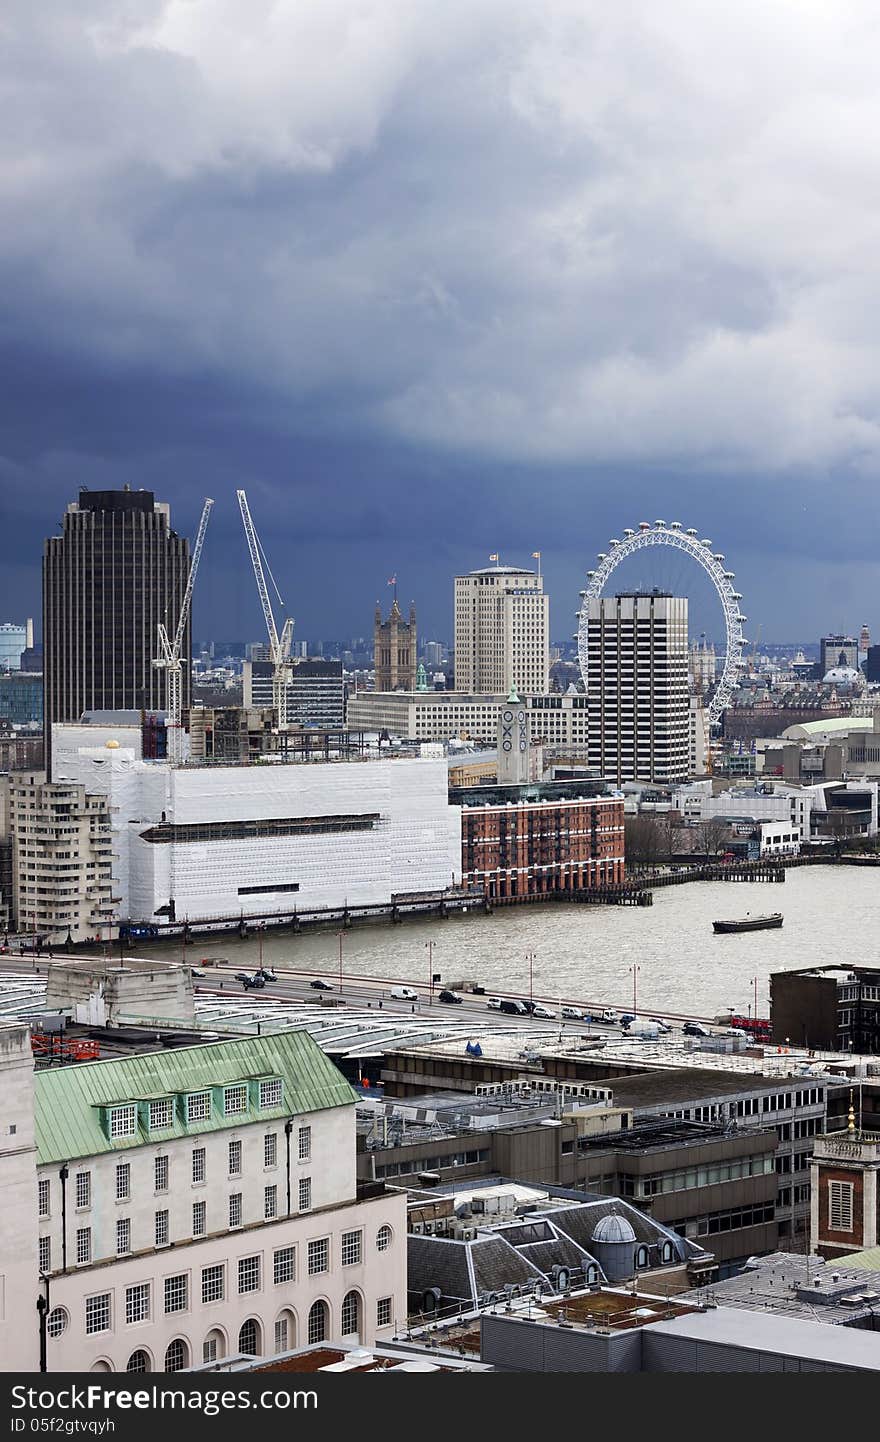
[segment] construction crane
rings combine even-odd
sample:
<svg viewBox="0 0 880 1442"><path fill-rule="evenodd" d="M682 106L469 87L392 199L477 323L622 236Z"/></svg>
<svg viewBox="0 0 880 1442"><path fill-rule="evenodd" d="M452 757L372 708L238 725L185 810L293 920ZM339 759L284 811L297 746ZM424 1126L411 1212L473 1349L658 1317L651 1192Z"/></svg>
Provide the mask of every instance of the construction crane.
<svg viewBox="0 0 880 1442"><path fill-rule="evenodd" d="M276 715L278 732L288 731L286 693L291 671L290 654L293 623L293 618L286 618L280 636L277 630L263 570L263 552L252 521L245 491L238 489L237 494L252 564L267 628L270 660L273 667L273 706ZM279 602L284 605L270 569L269 573Z"/></svg>
<svg viewBox="0 0 880 1442"><path fill-rule="evenodd" d="M159 622L158 631L160 655L152 662L155 666L165 669L167 674L166 693L166 727L168 760L173 764L180 764L183 758L182 691L182 668L185 663L181 653L189 615L193 590L213 500L207 497L204 503L192 556L189 574L173 642L169 641L165 624Z"/></svg>

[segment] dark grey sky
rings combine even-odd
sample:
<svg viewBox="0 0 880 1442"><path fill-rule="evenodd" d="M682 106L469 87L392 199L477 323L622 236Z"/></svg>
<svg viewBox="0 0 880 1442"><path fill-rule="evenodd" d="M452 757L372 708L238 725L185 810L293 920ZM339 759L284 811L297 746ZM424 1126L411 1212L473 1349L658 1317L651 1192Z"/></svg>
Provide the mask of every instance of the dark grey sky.
<svg viewBox="0 0 880 1442"><path fill-rule="evenodd" d="M662 515L710 535L736 571L750 623L772 639L880 623L876 599L880 388L877 342L879 193L876 181L878 19L868 0L744 0L731 12L693 0L658 7L652 0L443 0L41 0L8 0L4 8L0 359L0 620L39 614L39 551L80 485L144 485L171 502L176 525L192 533L204 493L216 498L195 607L195 634L259 635L261 623L233 492L243 485L300 636L366 633L389 574L418 602L422 634L451 634L452 575L498 552L517 563L542 550L555 638L569 635L584 573L612 533Z"/></svg>

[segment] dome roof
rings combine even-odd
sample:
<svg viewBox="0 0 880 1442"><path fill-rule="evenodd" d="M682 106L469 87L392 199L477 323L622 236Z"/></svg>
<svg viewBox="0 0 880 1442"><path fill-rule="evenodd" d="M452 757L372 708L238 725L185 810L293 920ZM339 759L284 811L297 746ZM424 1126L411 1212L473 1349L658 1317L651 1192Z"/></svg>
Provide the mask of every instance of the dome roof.
<svg viewBox="0 0 880 1442"><path fill-rule="evenodd" d="M857 670L853 668L844 666L837 666L830 669L825 675L823 679L824 683L852 684L861 680L861 673Z"/></svg>
<svg viewBox="0 0 880 1442"><path fill-rule="evenodd" d="M596 1225L592 1234L592 1241L600 1243L635 1243L636 1237L633 1227L626 1217L616 1214L610 1214L601 1218Z"/></svg>

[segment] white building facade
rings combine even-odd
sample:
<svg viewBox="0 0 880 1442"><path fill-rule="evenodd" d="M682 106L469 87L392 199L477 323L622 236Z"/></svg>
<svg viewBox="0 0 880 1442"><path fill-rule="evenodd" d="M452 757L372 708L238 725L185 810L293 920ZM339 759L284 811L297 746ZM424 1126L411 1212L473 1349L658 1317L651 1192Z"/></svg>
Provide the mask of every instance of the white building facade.
<svg viewBox="0 0 880 1442"><path fill-rule="evenodd" d="M15 1086L16 1113L24 1122L18 1154L0 1144L3 1192L7 1211L0 1249L0 1272L6 1275L6 1307L19 1321L3 1352L3 1370L37 1370L41 1334L35 1298L47 1299L42 1341L49 1371L179 1371L240 1351L263 1357L310 1342L356 1339L367 1344L391 1337L406 1317L406 1200L377 1185L358 1189L355 1177L355 1097L349 1086L308 1035L288 1033L34 1072L27 1056L27 1087ZM5 1084L23 1069L20 1054L8 1060L1 1045ZM27 1127L27 1099L35 1112L36 1152Z"/></svg>
<svg viewBox="0 0 880 1442"><path fill-rule="evenodd" d="M371 732L387 730L390 735L427 742L443 742L456 738L483 742L487 746L496 744L499 713L507 705L508 693L474 694L458 692L362 693L348 698L347 723L350 729ZM584 694L526 694L522 701L528 711L531 740L548 746L563 747L586 755L588 740L588 700Z"/></svg>
<svg viewBox="0 0 880 1442"><path fill-rule="evenodd" d="M691 773L691 719L688 674L688 599L651 592L599 597L589 602L587 688L589 700L589 763L616 785L639 779L667 785L687 780Z"/></svg>
<svg viewBox="0 0 880 1442"><path fill-rule="evenodd" d="M389 904L396 895L446 889L461 880L460 815L448 802L448 773L444 759L412 758L360 761L171 767L165 763L139 762L125 750L83 749L65 760L66 768L96 790L105 790L111 803L120 918L148 923L172 904L175 920L270 914L310 908Z"/></svg>
<svg viewBox="0 0 880 1442"><path fill-rule="evenodd" d="M498 565L455 577L454 620L456 690L473 693L502 693L505 697L513 686L521 695L549 691L549 597L543 593L543 578L536 572Z"/></svg>
<svg viewBox="0 0 880 1442"><path fill-rule="evenodd" d="M9 828L12 845L12 914L19 931L50 941L81 941L100 935L112 937L117 901L114 885L112 829L108 798L99 791L90 794L83 784L64 782L51 783L17 774L9 784Z"/></svg>

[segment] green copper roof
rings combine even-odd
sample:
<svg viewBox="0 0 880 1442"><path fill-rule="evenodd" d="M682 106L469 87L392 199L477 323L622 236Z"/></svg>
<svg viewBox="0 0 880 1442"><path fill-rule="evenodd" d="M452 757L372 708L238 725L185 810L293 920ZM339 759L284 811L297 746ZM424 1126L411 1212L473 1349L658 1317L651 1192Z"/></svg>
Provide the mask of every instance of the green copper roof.
<svg viewBox="0 0 880 1442"><path fill-rule="evenodd" d="M875 1272L880 1271L880 1247L873 1247L860 1252L841 1255L834 1260L842 1267Z"/></svg>
<svg viewBox="0 0 880 1442"><path fill-rule="evenodd" d="M35 1123L38 1165L134 1148L142 1145L346 1105L356 1101L355 1092L306 1031L291 1031L259 1037L144 1053L118 1060L100 1061L36 1072ZM110 1140L107 1130L107 1106L168 1097L176 1097L171 1125L152 1132L148 1129L148 1106L139 1107L135 1135ZM246 1111L224 1116L222 1092L213 1092L209 1118L187 1122L184 1095L238 1083L250 1083ZM281 1079L282 1095L281 1105L260 1108L258 1080Z"/></svg>

